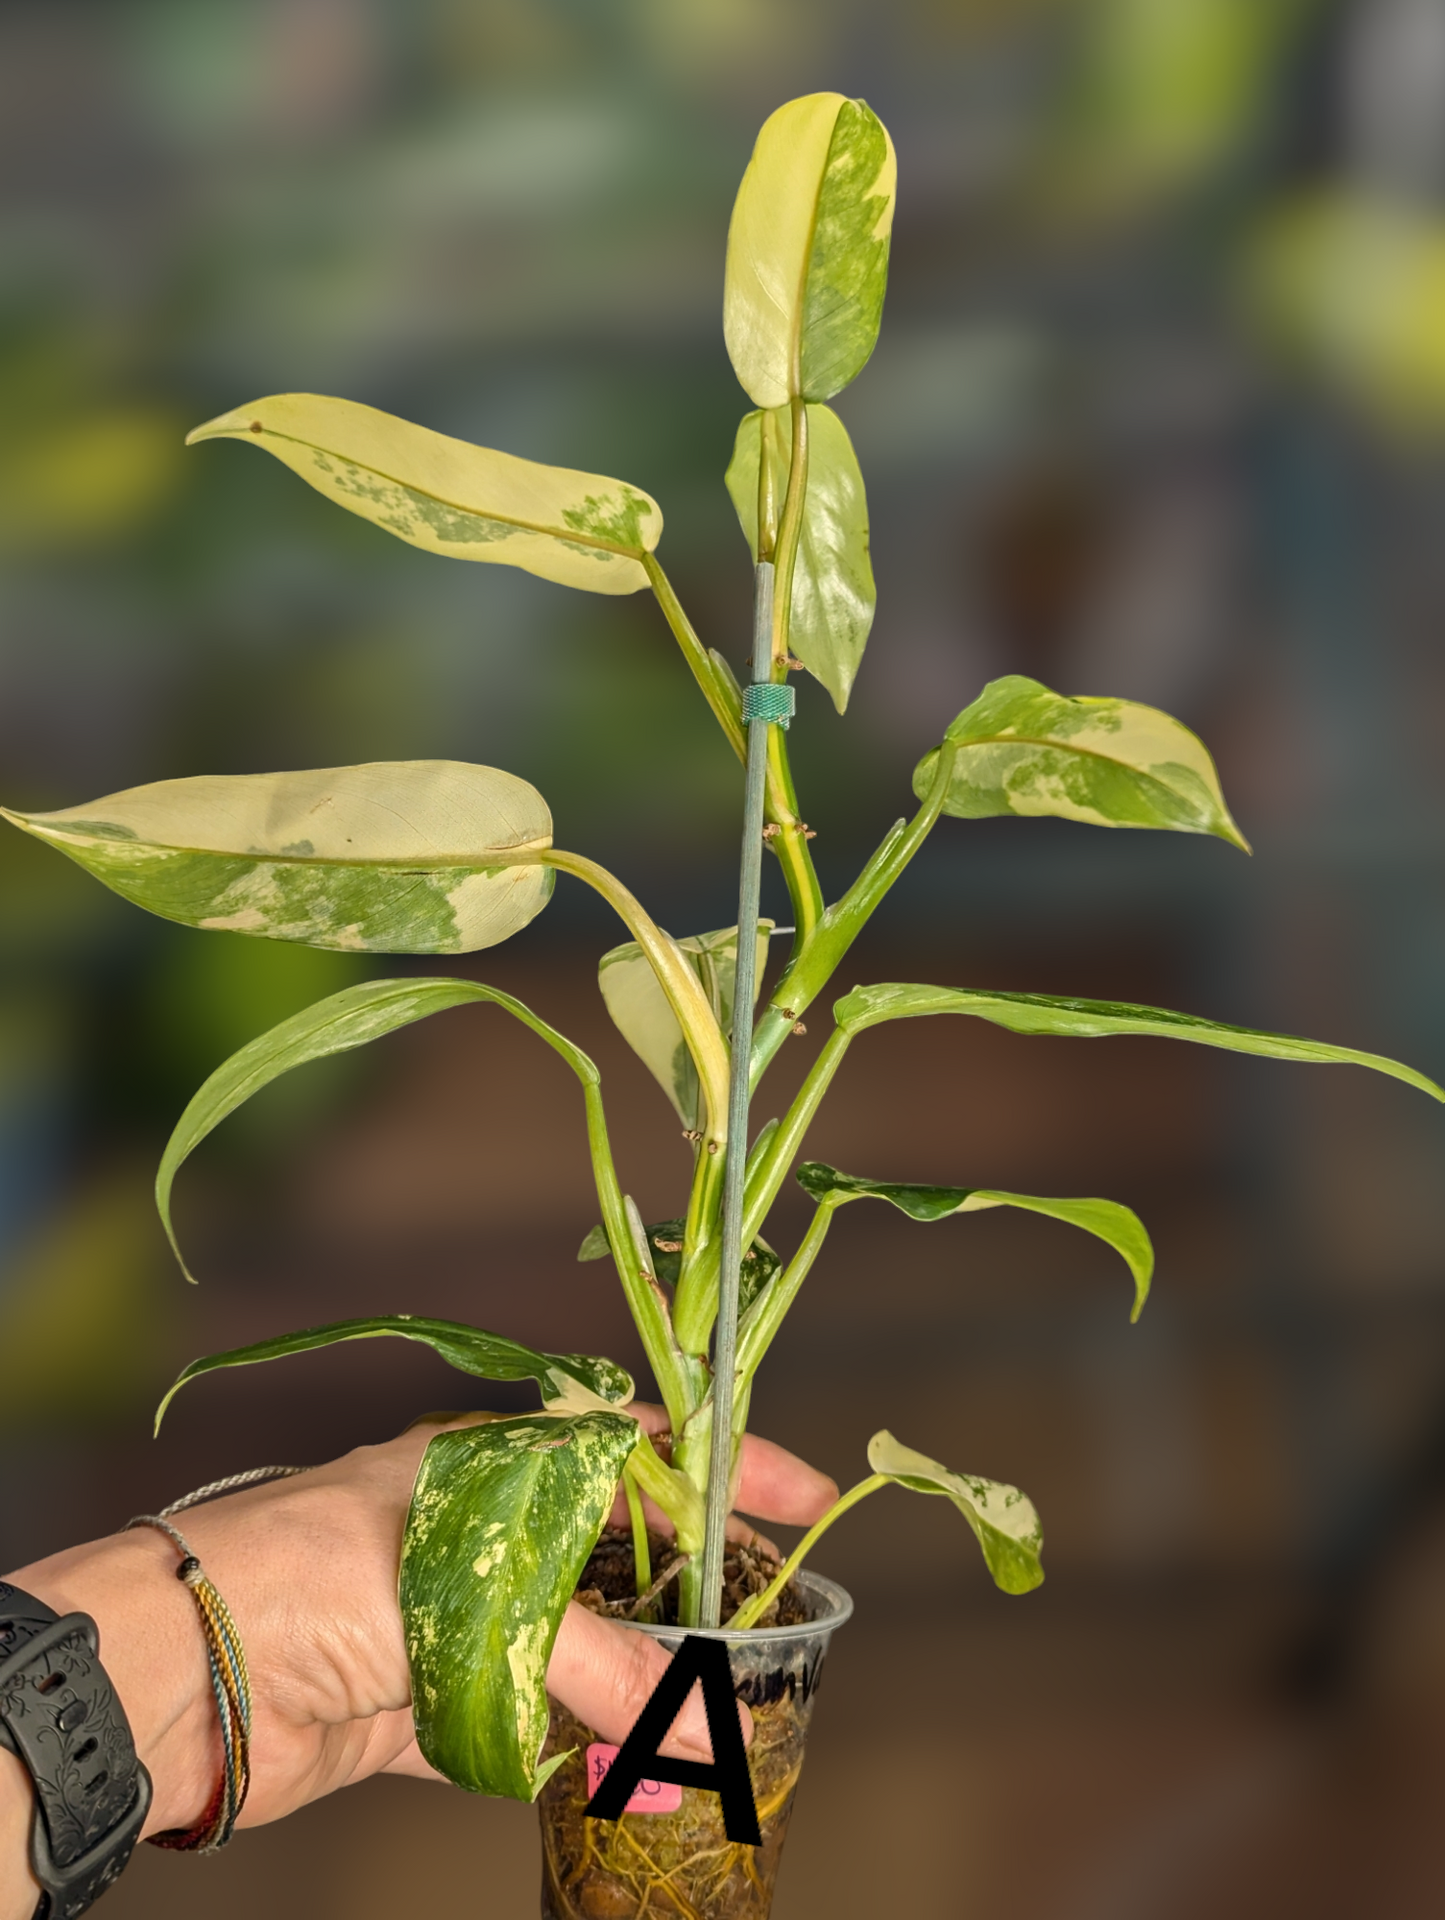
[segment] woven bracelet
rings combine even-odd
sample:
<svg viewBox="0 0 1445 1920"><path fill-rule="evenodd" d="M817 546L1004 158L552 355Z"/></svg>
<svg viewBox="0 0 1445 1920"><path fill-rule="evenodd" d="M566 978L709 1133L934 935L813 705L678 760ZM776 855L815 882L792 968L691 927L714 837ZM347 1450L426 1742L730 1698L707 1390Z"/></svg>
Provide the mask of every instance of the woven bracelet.
<svg viewBox="0 0 1445 1920"><path fill-rule="evenodd" d="M160 1514L135 1516L125 1530L145 1525L166 1534L182 1557L175 1573L195 1600L207 1649L212 1685L218 1709L224 1757L221 1781L199 1824L188 1830L169 1830L149 1836L151 1843L166 1849L213 1853L229 1843L250 1787L251 1688L243 1646L231 1612L181 1532L172 1524L170 1516L240 1488L308 1471L298 1467L270 1467L251 1470L210 1484L165 1507Z"/></svg>

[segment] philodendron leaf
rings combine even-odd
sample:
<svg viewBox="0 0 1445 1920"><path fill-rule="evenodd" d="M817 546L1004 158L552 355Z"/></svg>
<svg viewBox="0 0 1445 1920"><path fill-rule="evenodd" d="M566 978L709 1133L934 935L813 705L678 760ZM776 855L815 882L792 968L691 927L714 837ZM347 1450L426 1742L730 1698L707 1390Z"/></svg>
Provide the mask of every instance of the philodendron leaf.
<svg viewBox="0 0 1445 1920"><path fill-rule="evenodd" d="M649 1225L644 1229L655 1277L669 1286L676 1286L680 1275L685 1223L681 1218ZM742 1257L740 1276L740 1311L745 1311L765 1286L781 1268L782 1262L775 1250L759 1236ZM604 1227L597 1225L584 1238L577 1256L580 1263L603 1259L611 1253Z"/></svg>
<svg viewBox="0 0 1445 1920"><path fill-rule="evenodd" d="M967 1474L957 1474L903 1444L885 1430L874 1435L867 1451L872 1470L911 1490L948 1497L967 1520L977 1538L994 1581L1005 1593L1020 1594L1040 1586L1044 1577L1040 1562L1042 1535L1037 1513L1029 1499L1015 1487Z"/></svg>
<svg viewBox="0 0 1445 1920"><path fill-rule="evenodd" d="M588 1056L512 996L476 981L422 977L365 982L330 996L282 1022L242 1048L213 1072L188 1104L169 1139L157 1173L156 1202L167 1236L187 1278L192 1278L180 1254L171 1219L170 1202L174 1179L188 1155L220 1122L264 1086L297 1066L360 1046L425 1017L462 1004L492 1003L519 1019L565 1059L587 1088L599 1084L598 1069Z"/></svg>
<svg viewBox="0 0 1445 1920"><path fill-rule="evenodd" d="M663 529L658 504L638 488L603 476L535 463L425 429L365 405L327 396L287 394L266 397L194 428L186 444L225 436L251 442L276 456L329 499L415 546L454 558L514 565L548 580L601 593L625 594L650 584L640 556L654 549Z"/></svg>
<svg viewBox="0 0 1445 1920"><path fill-rule="evenodd" d="M1116 1202L1096 1198L1066 1199L1044 1198L1000 1191L874 1181L847 1175L821 1162L803 1162L796 1171L796 1179L817 1202L837 1205L872 1196L889 1202L916 1221L931 1222L960 1214L1007 1206L1057 1219L1097 1236L1122 1256L1134 1279L1136 1295L1131 1319L1137 1320L1148 1294L1154 1266L1154 1252L1144 1224L1132 1210Z"/></svg>
<svg viewBox="0 0 1445 1920"><path fill-rule="evenodd" d="M865 103L826 91L793 100L775 111L763 125L739 189L728 234L723 329L736 376L759 408L776 408L796 397L824 401L847 385L864 366L876 343L885 288L896 184L896 159L887 131Z"/></svg>
<svg viewBox="0 0 1445 1920"><path fill-rule="evenodd" d="M566 1755L538 1764L548 1724L545 1676L560 1620L611 1506L620 1474L637 1440L636 1422L615 1413L596 1412L564 1418L524 1417L444 1432L430 1442L417 1478L402 1544L399 1593L410 1666L416 1735L423 1754L436 1769L467 1790L530 1801Z"/></svg>
<svg viewBox="0 0 1445 1920"><path fill-rule="evenodd" d="M211 1371L261 1362L356 1339L397 1336L429 1345L457 1370L488 1380L537 1379L545 1402L554 1409L594 1410L603 1405L621 1405L633 1399L634 1383L627 1371L605 1357L543 1353L501 1336L461 1323L404 1314L365 1317L306 1329L194 1360L183 1369L156 1410L155 1427L158 1431L166 1409L177 1392L191 1380Z"/></svg>
<svg viewBox="0 0 1445 1920"><path fill-rule="evenodd" d="M653 969L637 943L627 943L604 954L599 964L599 987L615 1025L664 1090L688 1130L704 1126L706 1111L696 1071L677 1019ZM676 941L702 983L724 1037L730 1032L736 960L736 927ZM756 983L760 990L773 921L758 921Z"/></svg>
<svg viewBox="0 0 1445 1920"><path fill-rule="evenodd" d="M1026 676L1010 675L990 683L947 729L943 747L925 756L914 772L914 792L922 799L931 790L940 752L951 752L953 765L943 811L964 818L1049 815L1101 826L1165 829L1218 836L1247 852L1249 847L1228 812L1211 756L1193 733L1161 711L1124 700L1062 697Z"/></svg>
<svg viewBox="0 0 1445 1920"><path fill-rule="evenodd" d="M1186 1040L1230 1051L1304 1063L1355 1064L1383 1072L1445 1102L1445 1091L1428 1077L1388 1057L1298 1037L1244 1028L1147 1006L1011 992L887 983L857 988L833 1005L838 1025L851 1034L888 1020L938 1014L970 1014L1020 1034L1091 1038L1118 1035L1139 1035Z"/></svg>
<svg viewBox="0 0 1445 1920"><path fill-rule="evenodd" d="M871 567L866 496L856 456L843 423L827 405L808 405L808 472L803 521L793 580L788 644L807 670L828 690L839 713L844 713L874 617L877 596ZM740 425L725 481L756 564L759 479L764 413L748 413ZM791 464L791 436L786 409L772 414L773 429L767 436L774 498L785 498Z"/></svg>
<svg viewBox="0 0 1445 1920"><path fill-rule="evenodd" d="M58 848L117 893L160 916L194 926L354 951L458 954L497 944L524 928L550 898L554 874L526 856L551 847L552 821L543 797L525 781L497 769L450 761L405 761L286 773L194 777L153 783L61 811L27 814L0 809L13 824Z"/></svg>

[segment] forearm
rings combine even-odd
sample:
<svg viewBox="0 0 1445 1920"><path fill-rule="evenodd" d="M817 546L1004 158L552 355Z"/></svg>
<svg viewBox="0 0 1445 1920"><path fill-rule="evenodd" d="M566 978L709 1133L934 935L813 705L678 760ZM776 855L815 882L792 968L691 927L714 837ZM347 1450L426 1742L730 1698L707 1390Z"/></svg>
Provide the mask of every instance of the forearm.
<svg viewBox="0 0 1445 1920"><path fill-rule="evenodd" d="M77 1610L90 1614L98 1625L102 1663L128 1718L139 1756L151 1773L155 1791L144 1833L193 1825L203 1814L220 1772L219 1737L203 1645L190 1596L172 1574L177 1557L165 1539L136 1532L70 1549L5 1576L61 1614ZM31 1920L39 1895L28 1865L33 1799L28 1773L17 1757L0 1750L0 1920Z"/></svg>

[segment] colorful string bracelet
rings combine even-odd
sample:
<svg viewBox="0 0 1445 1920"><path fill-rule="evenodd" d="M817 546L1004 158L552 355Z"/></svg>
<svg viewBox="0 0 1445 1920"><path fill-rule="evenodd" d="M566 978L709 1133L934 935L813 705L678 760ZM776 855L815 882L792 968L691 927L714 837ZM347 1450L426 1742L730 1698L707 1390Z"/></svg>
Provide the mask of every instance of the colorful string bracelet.
<svg viewBox="0 0 1445 1920"><path fill-rule="evenodd" d="M251 1709L250 1683L242 1641L229 1609L171 1516L240 1488L308 1471L298 1467L263 1467L211 1483L164 1508L160 1514L135 1516L125 1530L144 1525L165 1533L182 1557L175 1573L195 1599L205 1641L222 1737L224 1761L220 1783L198 1825L188 1830L169 1830L150 1836L151 1843L163 1848L201 1853L216 1852L230 1841L249 1789Z"/></svg>

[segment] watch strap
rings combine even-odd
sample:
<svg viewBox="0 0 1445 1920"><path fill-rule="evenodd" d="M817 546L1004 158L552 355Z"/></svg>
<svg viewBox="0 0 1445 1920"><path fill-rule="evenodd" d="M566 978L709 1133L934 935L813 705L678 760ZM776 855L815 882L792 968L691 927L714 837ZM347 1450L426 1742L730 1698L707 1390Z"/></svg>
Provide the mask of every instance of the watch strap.
<svg viewBox="0 0 1445 1920"><path fill-rule="evenodd" d="M92 1618L80 1612L59 1616L42 1601L0 1580L0 1743L18 1756L32 1776L37 1801L31 1843L32 1869L43 1890L34 1920L76 1920L122 1872L136 1844L151 1800L151 1779L136 1754L128 1720L98 1657L98 1631Z"/></svg>

